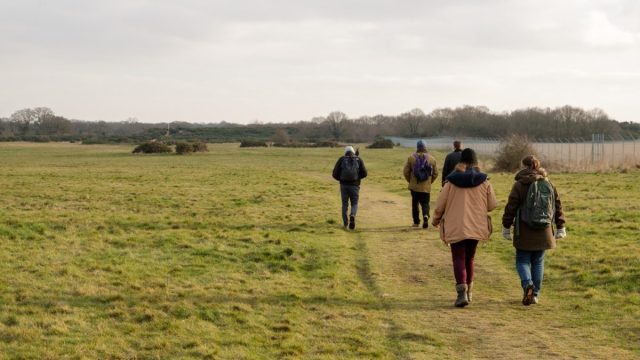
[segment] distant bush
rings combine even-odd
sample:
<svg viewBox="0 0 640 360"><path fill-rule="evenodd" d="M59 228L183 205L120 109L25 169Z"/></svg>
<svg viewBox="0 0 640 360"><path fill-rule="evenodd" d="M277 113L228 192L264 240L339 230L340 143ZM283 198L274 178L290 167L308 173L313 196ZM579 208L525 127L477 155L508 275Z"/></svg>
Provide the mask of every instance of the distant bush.
<svg viewBox="0 0 640 360"><path fill-rule="evenodd" d="M276 147L300 148L311 148L330 147L332 148L338 146L338 143L334 141L307 142L302 142L294 141L286 144L278 143L274 143L273 146Z"/></svg>
<svg viewBox="0 0 640 360"><path fill-rule="evenodd" d="M523 135L513 134L503 139L497 152L495 160L495 170L512 172L520 168L522 159L528 155L536 154L535 150L527 136Z"/></svg>
<svg viewBox="0 0 640 360"><path fill-rule="evenodd" d="M206 143L202 142L187 142L181 141L183 142L177 141L179 142L174 142L175 148L177 154L186 154L196 152L208 152L208 148Z"/></svg>
<svg viewBox="0 0 640 360"><path fill-rule="evenodd" d="M267 147L267 145L265 141L251 140L242 140L240 146L241 147Z"/></svg>
<svg viewBox="0 0 640 360"><path fill-rule="evenodd" d="M132 152L135 153L168 153L172 152L171 147L161 142L153 141L149 141L137 146Z"/></svg>
<svg viewBox="0 0 640 360"><path fill-rule="evenodd" d="M185 154L193 153L194 152L194 148L193 144L185 142L177 142L175 148L176 154L182 155Z"/></svg>
<svg viewBox="0 0 640 360"><path fill-rule="evenodd" d="M318 147L328 147L333 148L338 146L338 142L329 140L327 141L319 141L315 143L315 146Z"/></svg>
<svg viewBox="0 0 640 360"><path fill-rule="evenodd" d="M209 151L206 142L194 142L196 143L192 143L192 145L195 153L196 152L207 152Z"/></svg>
<svg viewBox="0 0 640 360"><path fill-rule="evenodd" d="M394 145L393 141L383 138L379 137L377 138L376 138L372 144L367 146L367 148L372 149L389 149L394 147Z"/></svg>
<svg viewBox="0 0 640 360"><path fill-rule="evenodd" d="M275 133L272 137L271 139L274 144L274 145L285 146L291 142L290 138L286 130L282 129L277 129Z"/></svg>

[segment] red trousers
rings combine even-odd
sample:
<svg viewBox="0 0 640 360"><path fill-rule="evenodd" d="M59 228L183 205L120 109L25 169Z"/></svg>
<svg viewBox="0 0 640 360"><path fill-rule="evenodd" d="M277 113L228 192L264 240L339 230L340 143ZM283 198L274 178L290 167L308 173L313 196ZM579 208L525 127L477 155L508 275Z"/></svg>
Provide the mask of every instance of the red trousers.
<svg viewBox="0 0 640 360"><path fill-rule="evenodd" d="M472 282L474 277L474 268L475 264L474 259L478 242L478 240L467 239L450 245L452 255L454 274L456 280L456 284L468 284Z"/></svg>

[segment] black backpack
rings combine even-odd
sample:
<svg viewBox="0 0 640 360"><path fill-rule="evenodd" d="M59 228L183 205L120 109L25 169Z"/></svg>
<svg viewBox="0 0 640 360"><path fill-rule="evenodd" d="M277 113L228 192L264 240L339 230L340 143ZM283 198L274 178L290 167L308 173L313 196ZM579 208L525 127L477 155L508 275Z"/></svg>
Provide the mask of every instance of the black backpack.
<svg viewBox="0 0 640 360"><path fill-rule="evenodd" d="M340 173L340 181L355 181L359 180L360 167L359 158L356 156L345 156L341 162Z"/></svg>

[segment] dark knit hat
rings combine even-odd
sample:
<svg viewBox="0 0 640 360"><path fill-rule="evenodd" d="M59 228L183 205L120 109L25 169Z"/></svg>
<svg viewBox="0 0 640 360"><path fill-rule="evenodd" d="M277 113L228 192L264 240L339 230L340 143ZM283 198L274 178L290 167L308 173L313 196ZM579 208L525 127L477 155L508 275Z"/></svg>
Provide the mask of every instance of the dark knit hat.
<svg viewBox="0 0 640 360"><path fill-rule="evenodd" d="M461 155L460 162L465 164L472 165L477 165L478 163L476 152L473 149L469 148L464 148L466 149L462 150Z"/></svg>

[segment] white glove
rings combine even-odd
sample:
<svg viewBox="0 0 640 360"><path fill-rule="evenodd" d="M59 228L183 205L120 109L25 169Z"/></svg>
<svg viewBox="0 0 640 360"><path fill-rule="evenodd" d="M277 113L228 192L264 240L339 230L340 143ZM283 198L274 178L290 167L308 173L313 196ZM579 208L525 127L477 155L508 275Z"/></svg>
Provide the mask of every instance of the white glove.
<svg viewBox="0 0 640 360"><path fill-rule="evenodd" d="M566 228L559 228L558 230L557 228L555 235L555 239L560 239L565 238L567 234L566 232Z"/></svg>
<svg viewBox="0 0 640 360"><path fill-rule="evenodd" d="M508 228L504 228L503 226L502 235L505 240L512 240L512 235L511 237L510 229Z"/></svg>

